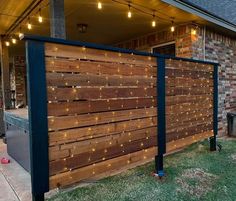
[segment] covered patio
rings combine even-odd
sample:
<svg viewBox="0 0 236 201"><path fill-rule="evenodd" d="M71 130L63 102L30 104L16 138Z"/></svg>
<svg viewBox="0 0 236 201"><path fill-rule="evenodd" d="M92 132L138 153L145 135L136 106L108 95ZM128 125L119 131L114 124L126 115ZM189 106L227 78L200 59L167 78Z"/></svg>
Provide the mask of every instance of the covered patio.
<svg viewBox="0 0 236 201"><path fill-rule="evenodd" d="M102 174L108 176L120 170L122 165L127 169L156 159L156 173L164 176L163 163L163 155L198 141L211 137L211 149L215 150L218 127L217 113L218 109L217 62L207 62L203 51L200 61L195 59L194 50L199 44L195 43L202 26L212 29L228 30L228 27L222 27L220 20L202 14L198 11L190 12L192 8L186 8L186 5L174 6L166 1L154 0L147 3L141 0L128 1L118 0L95 1L91 0L74 1L53 0L21 1L16 5L15 1L0 1L4 13L0 16L1 50L1 59L3 106L6 124L2 124L7 132L8 153L14 158L11 163L2 168L3 175L14 174L15 179L8 181L20 200L44 200L44 194L51 189L66 187ZM20 182L27 183L24 189L17 189ZM24 169L15 165L15 160L22 165ZM33 186L32 197L29 193L31 189L31 181ZM182 115L182 121L173 114ZM19 151L20 146L25 147L24 152ZM20 195L16 192L24 192L28 195ZM192 128L185 127L190 121ZM21 131L15 135L19 127ZM228 34L234 34L231 29ZM3 155L7 155L4 148ZM31 171L30 175L25 170ZM202 108L201 103L206 104ZM133 66L138 68L133 70Z"/></svg>

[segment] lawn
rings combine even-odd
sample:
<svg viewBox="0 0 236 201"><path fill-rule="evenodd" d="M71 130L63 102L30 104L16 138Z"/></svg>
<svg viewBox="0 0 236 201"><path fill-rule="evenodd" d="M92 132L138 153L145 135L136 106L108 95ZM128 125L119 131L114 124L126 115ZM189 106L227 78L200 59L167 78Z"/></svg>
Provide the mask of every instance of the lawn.
<svg viewBox="0 0 236 201"><path fill-rule="evenodd" d="M106 178L85 187L81 187L67 192L62 192L51 198L50 201L133 201L175 201L179 200L184 201L208 200L213 201L236 201L236 140L225 140L221 139L219 141L223 148L221 152L209 152L209 145L207 141L197 143L180 152L165 157L165 165L166 177L161 181L154 178L150 174L154 169L154 162L133 169L112 177Z"/></svg>

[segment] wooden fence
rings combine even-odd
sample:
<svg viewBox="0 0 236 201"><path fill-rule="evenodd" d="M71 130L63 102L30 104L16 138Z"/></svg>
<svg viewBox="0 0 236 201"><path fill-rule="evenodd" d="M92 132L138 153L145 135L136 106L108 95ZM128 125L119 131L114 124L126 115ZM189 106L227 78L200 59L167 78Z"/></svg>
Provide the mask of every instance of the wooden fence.
<svg viewBox="0 0 236 201"><path fill-rule="evenodd" d="M35 170L33 174L37 172L48 181L47 186L33 186L33 192L42 193L47 189L70 185L82 180L101 174L109 175L111 171L150 161L159 155L159 164L163 163L163 154L217 134L217 87L213 87L217 84L217 64L187 59L183 59L102 46L97 46L93 44L74 43L58 39L51 39L26 36L28 53L29 100L31 132L38 133L33 118L44 120L41 125L41 134L31 138L31 143L45 144L49 147L42 154L36 153L36 149L32 148L32 154L31 169ZM41 68L40 74L44 73L43 81L34 86L32 82L37 75L37 68ZM37 114L32 110L35 105L32 99L41 104L44 112ZM41 160L47 163L44 167L48 172L47 174L35 166ZM36 89L38 89L38 99L34 98ZM33 183L40 176L34 175ZM40 51L31 52L33 47ZM37 160L33 158L37 155Z"/></svg>

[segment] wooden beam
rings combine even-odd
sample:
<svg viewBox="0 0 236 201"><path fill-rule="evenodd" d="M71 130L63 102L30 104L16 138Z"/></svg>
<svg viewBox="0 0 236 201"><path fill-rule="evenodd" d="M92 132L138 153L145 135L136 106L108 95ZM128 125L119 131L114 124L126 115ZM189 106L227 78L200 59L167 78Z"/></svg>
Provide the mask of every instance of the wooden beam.
<svg viewBox="0 0 236 201"><path fill-rule="evenodd" d="M11 97L10 90L10 81L9 64L9 56L8 47L4 45L2 38L1 38L0 42L0 46L1 64L1 69L2 81L1 79L2 88L3 104L3 108L5 109L9 109L11 107L11 103L10 98Z"/></svg>

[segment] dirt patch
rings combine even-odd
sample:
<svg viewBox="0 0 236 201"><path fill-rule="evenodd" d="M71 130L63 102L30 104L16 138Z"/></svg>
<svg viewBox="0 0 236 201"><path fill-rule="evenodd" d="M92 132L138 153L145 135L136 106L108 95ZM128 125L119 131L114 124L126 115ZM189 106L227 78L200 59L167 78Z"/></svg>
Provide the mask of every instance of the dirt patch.
<svg viewBox="0 0 236 201"><path fill-rule="evenodd" d="M198 168L193 168L185 171L181 176L181 177L176 179L176 181L180 186L181 187L177 189L178 192L182 192L187 193L198 198L199 198L204 195L208 192L212 190L212 186L214 181L217 177L215 175L208 173L202 169Z"/></svg>

